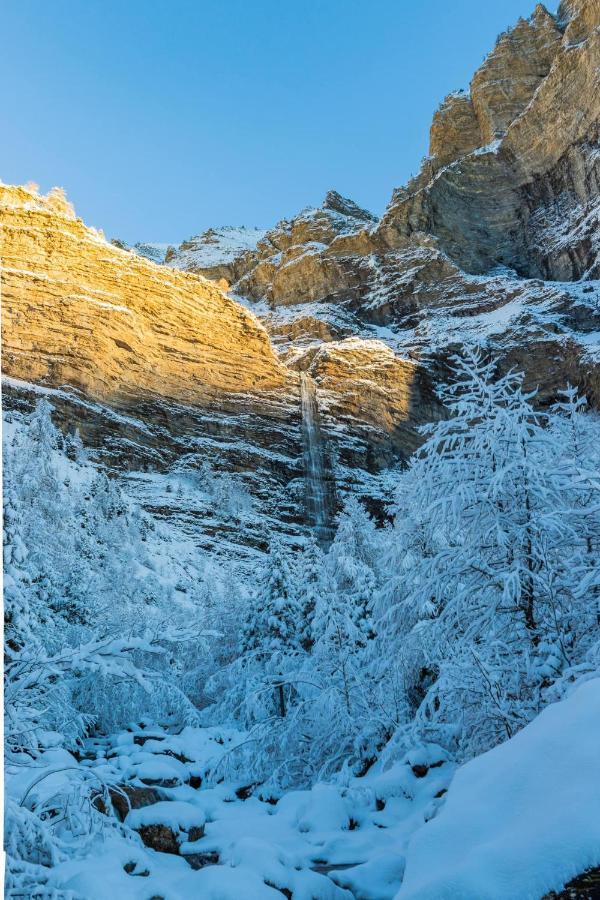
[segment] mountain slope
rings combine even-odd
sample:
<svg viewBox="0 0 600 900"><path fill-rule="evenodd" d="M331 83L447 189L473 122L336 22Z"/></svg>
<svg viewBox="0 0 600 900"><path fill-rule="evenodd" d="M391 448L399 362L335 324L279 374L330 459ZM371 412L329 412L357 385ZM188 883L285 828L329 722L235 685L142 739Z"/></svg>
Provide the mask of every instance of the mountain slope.
<svg viewBox="0 0 600 900"><path fill-rule="evenodd" d="M416 179L395 193L381 221L332 190L318 209L307 209L265 233L215 228L167 254L166 266L111 245L77 219L59 193L43 198L25 189L2 187L5 375L57 389L65 427L78 426L114 466L164 472L191 450L196 467L204 460L245 483L266 520L296 535L309 520L305 506L300 371L312 378L320 416L324 469L337 499L356 490L382 511L388 470L415 450L421 441L418 426L444 415L434 387L451 376L450 358L466 344L477 343L494 352L500 368L521 367L541 403L551 403L568 381L577 385L596 406L600 401L600 283L598 279L598 79L600 10L599 0L572 0L553 16L541 6L501 37L472 80L470 94L451 94L433 117L430 153ZM204 521L194 514L189 522L209 539L222 520ZM162 492L149 503L171 515L171 505ZM250 527L241 542L265 546ZM230 297L204 277L231 283ZM114 411L128 411L129 422L116 424ZM12 386L23 402L25 388ZM99 401L93 413L84 404Z"/></svg>
<svg viewBox="0 0 600 900"><path fill-rule="evenodd" d="M472 79L470 92L450 94L433 117L429 155L417 177L395 193L380 223L354 217L354 228L335 227L325 233L306 228L306 213L273 229L256 251L240 257L234 293L260 302L256 308L282 353L294 359L305 349L353 335L384 339L394 350L424 362L434 381L451 351L469 339L488 344L507 365L525 366L531 387L539 387L545 400L552 399L561 384L571 379L597 400L594 352L599 328L600 175L599 120L600 5L594 0L564 3L555 17L539 3L532 16L504 34ZM569 283L584 280L576 289Z"/></svg>

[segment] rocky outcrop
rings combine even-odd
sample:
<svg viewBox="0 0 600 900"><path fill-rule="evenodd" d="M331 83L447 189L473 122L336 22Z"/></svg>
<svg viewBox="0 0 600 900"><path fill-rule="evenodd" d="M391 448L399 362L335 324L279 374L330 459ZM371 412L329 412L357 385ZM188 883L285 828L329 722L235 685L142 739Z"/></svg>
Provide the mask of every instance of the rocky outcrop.
<svg viewBox="0 0 600 900"><path fill-rule="evenodd" d="M511 123L525 110L542 81L548 74L559 49L562 36L556 19L539 3L530 19L520 19L514 28L508 30L499 37L495 47L471 80L471 95L473 107L479 126L480 137L479 146L488 144L505 136Z"/></svg>
<svg viewBox="0 0 600 900"><path fill-rule="evenodd" d="M470 95L462 91L458 91L447 96L434 115L430 131L429 153L433 170L435 171L480 147L482 142L479 122Z"/></svg>
<svg viewBox="0 0 600 900"><path fill-rule="evenodd" d="M434 115L430 133L430 162L434 172L482 147L504 137L510 125L527 107L535 92L549 72L559 49L562 34L557 20L539 3L530 19L520 19L515 27L500 35L494 48L472 79L469 93L461 91L450 94Z"/></svg>
<svg viewBox="0 0 600 900"><path fill-rule="evenodd" d="M531 18L503 36L472 80L470 98L480 131L479 147L475 148L476 132L467 97L453 103L435 119L432 137L433 159L426 160L420 174L406 188L396 192L376 235L386 247L397 248L425 234L431 235L442 249L468 272L484 272L501 263L524 275L561 279L565 273L563 249L556 259L551 253L540 259L536 197L554 196L558 170L567 196L560 202L579 205L578 219L586 219L590 182L598 179L598 157L585 151L588 145L597 145L597 128L600 117L599 63L600 57L600 6L597 0L580 0L562 5L555 19L540 4ZM587 252L576 227L564 243L579 246L568 275L578 279L595 268L594 251ZM457 140L457 119L468 121L464 141ZM435 156L443 147L444 156L438 161Z"/></svg>
<svg viewBox="0 0 600 900"><path fill-rule="evenodd" d="M599 124L600 5L597 0L572 0L553 16L539 3L530 19L522 19L501 37L471 81L470 91L450 94L433 117L429 155L417 177L396 192L380 223L345 200L340 208L330 194L320 210L308 210L270 232L253 253L246 254L234 292L269 305L255 307L287 365L304 365L322 344L337 345L349 337L381 338L402 358L413 358L436 379L445 359L466 340L485 341L504 361L525 366L531 385L540 389L540 400L548 403L565 380L575 381L597 398L594 334L598 329L598 287L592 283L580 292L547 283L596 279L600 273L600 171Z"/></svg>
<svg viewBox="0 0 600 900"><path fill-rule="evenodd" d="M117 406L134 406L142 396L155 395L196 406L223 394L258 393L285 389L291 375L277 359L264 329L253 314L229 299L208 280L154 265L145 259L107 244L103 237L76 218L70 209L52 209L47 199L20 188L1 186L3 334L4 370L6 375L56 386L71 384L93 399L106 400Z"/></svg>
<svg viewBox="0 0 600 900"><path fill-rule="evenodd" d="M254 251L238 257L234 291L255 301L266 300L272 308L318 302L370 307L370 292L378 288L374 272L398 268L395 280L398 285L413 278L412 265L404 269L404 260L424 252L433 261L435 251L467 273L482 274L504 265L522 276L562 281L597 277L599 267L598 208L600 169L598 126L600 119L600 6L597 0L577 0L563 4L555 17L539 3L532 16L504 34L472 79L470 90L449 95L434 116L430 136L430 152L417 177L395 192L381 221L331 192L319 210L306 210L267 233Z"/></svg>
<svg viewBox="0 0 600 900"><path fill-rule="evenodd" d="M239 263L242 256L248 252L255 250L257 243L264 238L266 232L256 228L225 226L218 228L212 228L181 243L177 250L173 247L168 248L164 260L166 264L174 268L203 275L208 278L222 283L224 288L228 289L229 285L238 279L242 273Z"/></svg>
<svg viewBox="0 0 600 900"><path fill-rule="evenodd" d="M247 254L241 263L245 271L236 286L236 291L255 300L265 299L272 305L291 304L323 298L335 292L344 279L344 275L334 254L324 255L324 251L340 237L349 237L376 223L376 217L334 191L330 191L319 209L308 208L292 219L281 222L259 242L255 252Z"/></svg>
<svg viewBox="0 0 600 900"><path fill-rule="evenodd" d="M569 148L553 168L542 175L534 176L522 191L527 220L527 237L531 258L544 277L563 281L600 278L600 148L599 125L590 132L589 139Z"/></svg>
<svg viewBox="0 0 600 900"><path fill-rule="evenodd" d="M353 337L341 341L324 344L314 353L309 352L296 363L306 369L319 386L321 416L330 430L347 428L351 434L361 433L369 455L367 468L380 468L393 462L399 452L407 456L415 450L422 441L415 427L442 416L442 407L434 392L431 380L422 366L415 361L399 357L389 346L378 340Z"/></svg>

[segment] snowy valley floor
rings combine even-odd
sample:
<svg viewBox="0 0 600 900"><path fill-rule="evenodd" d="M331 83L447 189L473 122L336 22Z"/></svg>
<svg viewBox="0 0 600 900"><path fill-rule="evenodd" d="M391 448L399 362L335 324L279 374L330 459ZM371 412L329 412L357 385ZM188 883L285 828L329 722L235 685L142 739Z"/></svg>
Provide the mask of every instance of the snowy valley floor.
<svg viewBox="0 0 600 900"><path fill-rule="evenodd" d="M34 765L12 766L8 773L8 795L25 810L45 806L50 812L55 798L73 792L72 805L57 828L65 842L75 833L79 854L48 869L47 896L89 900L183 900L196 897L211 900L274 900L281 895L299 900L384 900L398 896L398 900L537 900L584 871L600 864L600 780L598 776L598 747L600 743L600 678L581 683L566 699L549 707L512 739L457 769L434 747L425 747L382 771L376 767L362 778L351 777L278 796L227 779L227 760L237 744L248 737L231 729L186 727L177 734L147 722L115 735L88 740L78 759L63 749L49 750ZM109 785L112 810L105 816L108 794L97 798L99 812L90 816L74 787L93 783Z"/></svg>

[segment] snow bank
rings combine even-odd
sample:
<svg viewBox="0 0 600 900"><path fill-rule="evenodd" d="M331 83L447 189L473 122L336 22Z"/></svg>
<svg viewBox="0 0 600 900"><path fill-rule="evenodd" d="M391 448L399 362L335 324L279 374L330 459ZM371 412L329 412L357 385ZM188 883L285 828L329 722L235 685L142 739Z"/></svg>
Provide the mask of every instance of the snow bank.
<svg viewBox="0 0 600 900"><path fill-rule="evenodd" d="M202 828L205 824L205 816L201 810L189 803L171 800L157 802L149 806L133 810L127 816L126 825L135 830L154 825L164 825L170 828L174 833L187 832L194 828Z"/></svg>
<svg viewBox="0 0 600 900"><path fill-rule="evenodd" d="M581 685L565 700L547 707L535 720L512 739L464 765L455 776L440 814L416 832L408 846L406 875L396 900L537 900L549 891L559 889L573 877L600 862L600 679L594 679Z"/></svg>

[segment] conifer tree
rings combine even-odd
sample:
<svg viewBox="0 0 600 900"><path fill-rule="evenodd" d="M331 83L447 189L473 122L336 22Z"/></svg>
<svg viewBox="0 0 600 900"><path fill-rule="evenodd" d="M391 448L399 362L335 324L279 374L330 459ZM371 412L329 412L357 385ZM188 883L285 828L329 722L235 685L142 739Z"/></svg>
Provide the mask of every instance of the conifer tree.
<svg viewBox="0 0 600 900"><path fill-rule="evenodd" d="M299 555L296 567L296 579L298 595L300 622L299 622L301 647L304 651L310 652L314 643L314 633L313 629L314 619L317 607L326 589L325 556L314 538L310 536L305 547Z"/></svg>
<svg viewBox="0 0 600 900"><path fill-rule="evenodd" d="M351 496L347 501L339 517L337 530L327 556L327 565L329 573L344 610L344 614L352 624L354 639L364 646L367 640L373 637L373 605L376 577L374 572L376 553L376 539L374 522L356 497Z"/></svg>

